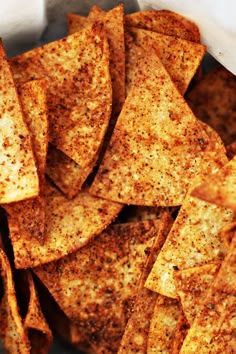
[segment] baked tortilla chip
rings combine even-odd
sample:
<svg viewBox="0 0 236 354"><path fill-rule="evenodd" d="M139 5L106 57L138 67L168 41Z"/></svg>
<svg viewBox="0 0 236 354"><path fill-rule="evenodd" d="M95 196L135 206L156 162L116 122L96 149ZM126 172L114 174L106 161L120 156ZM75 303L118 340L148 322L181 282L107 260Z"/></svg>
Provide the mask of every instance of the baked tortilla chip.
<svg viewBox="0 0 236 354"><path fill-rule="evenodd" d="M14 260L16 268L27 268L32 267L58 259L76 250L84 245L92 238L103 230L116 216L122 208L121 204L109 202L100 198L93 197L85 190L81 191L73 200L69 200L64 196L53 186L47 183L45 190L46 220L45 237L45 241L43 245L36 239L31 237L29 233L22 233L13 217L8 218L10 237L12 243L14 254Z"/></svg>
<svg viewBox="0 0 236 354"><path fill-rule="evenodd" d="M175 270L182 270L222 260L226 251L226 246L219 234L221 229L226 225L233 220L233 211L229 209L223 208L200 200L191 196L191 190L190 190L183 203L173 226L159 254L145 285L146 287L163 295L176 298L177 295L174 278L174 274ZM194 180L198 185L198 181L203 179L203 176L199 176ZM210 163L211 168L218 168L216 164ZM207 176L207 168L204 172Z"/></svg>
<svg viewBox="0 0 236 354"><path fill-rule="evenodd" d="M67 24L68 34L70 35L83 29L87 24L87 18L78 14L70 13L68 13L67 16Z"/></svg>
<svg viewBox="0 0 236 354"><path fill-rule="evenodd" d="M29 354L31 347L27 332L23 324L19 311L16 295L12 271L10 264L6 255L4 251L0 248L0 257L1 273L3 281L4 294L1 300L0 305L0 314L1 318L0 325L0 336L3 343L4 348L8 353L12 353Z"/></svg>
<svg viewBox="0 0 236 354"><path fill-rule="evenodd" d="M192 191L192 195L198 198L206 201L220 206L229 208L236 209L236 156L231 160L221 169L215 173L210 176L204 183L199 185Z"/></svg>
<svg viewBox="0 0 236 354"><path fill-rule="evenodd" d="M29 232L33 238L38 238L42 243L44 239L45 215L45 205L43 196L43 192L45 176L45 170L48 142L48 125L47 116L46 93L45 81L41 80L34 80L26 83L19 88L19 94L25 119L27 125L30 132L33 150L36 162L38 172L40 188L40 195L35 198L18 202L3 205L5 209L12 217L15 217L18 221L19 226L22 230L22 232Z"/></svg>
<svg viewBox="0 0 236 354"><path fill-rule="evenodd" d="M179 316L181 312L181 306L177 300L158 295L150 325L148 340L148 344L147 351L148 354L159 353L168 353L172 354L172 342L174 338Z"/></svg>
<svg viewBox="0 0 236 354"><path fill-rule="evenodd" d="M35 268L34 271L51 293L59 305L69 318L75 322L82 334L89 343L97 348L97 352L104 352L109 353L117 351L126 324L132 310L132 305L136 296L137 286L148 256L148 252L156 237L157 231L153 221L139 223L119 224L111 226L84 247L68 256L54 262Z"/></svg>
<svg viewBox="0 0 236 354"><path fill-rule="evenodd" d="M231 143L236 140L236 112L235 108L236 92L236 77L224 67L220 66L211 71L195 86L192 89L186 96L186 100L197 117L211 126L217 131L226 145Z"/></svg>
<svg viewBox="0 0 236 354"><path fill-rule="evenodd" d="M129 26L141 28L180 38L195 42L200 42L200 35L198 27L194 23L190 21L178 14L171 11L165 10L159 10L161 11L153 10L147 10L125 15L125 25Z"/></svg>
<svg viewBox="0 0 236 354"><path fill-rule="evenodd" d="M209 147L210 141L205 131L196 119L181 95L172 82L168 74L155 53L150 52L147 57L141 59L136 80L128 95L116 125L109 145L90 190L92 194L123 203L150 206L170 206L181 205L193 179L197 174L202 173L202 161Z"/></svg>
<svg viewBox="0 0 236 354"><path fill-rule="evenodd" d="M196 353L198 351L202 353L234 353L236 346L236 332L235 319L236 315L235 310L236 284L236 237L234 236L227 255L223 262L219 271L204 301L202 309L198 314L186 337L180 352L182 354Z"/></svg>
<svg viewBox="0 0 236 354"><path fill-rule="evenodd" d="M156 239L148 257L148 259L143 271L139 285L139 290L132 313L128 321L119 347L118 354L135 353L147 353L147 345L150 322L154 311L154 307L158 296L156 293L144 288L144 284L151 270L157 256L164 242L173 221L169 214L165 213L160 220L154 221L158 231Z"/></svg>
<svg viewBox="0 0 236 354"><path fill-rule="evenodd" d="M34 49L26 53L21 54L10 61L16 82L19 85L33 78L45 78L47 81L47 97L49 125L49 136L50 142L80 165L82 168L86 168L97 156L105 134L109 121L111 110L112 93L110 76L109 71L109 50L104 29L102 24L98 22L74 34L59 40Z"/></svg>
<svg viewBox="0 0 236 354"><path fill-rule="evenodd" d="M181 348L184 340L187 334L189 327L189 325L183 311L181 311L177 321L175 333L174 338L172 342L171 354L179 354Z"/></svg>
<svg viewBox="0 0 236 354"><path fill-rule="evenodd" d="M225 243L226 247L229 248L233 238L236 231L236 223L234 220L233 222L227 225L223 228L221 229L220 234L220 235L222 239Z"/></svg>
<svg viewBox="0 0 236 354"><path fill-rule="evenodd" d="M125 37L126 41L126 90L129 91L130 87L135 80L136 74L136 64L143 51L148 55L150 48L154 48L159 58L179 90L181 94L185 93L189 84L196 72L202 60L206 47L198 43L195 43L154 32L132 27L127 30Z"/></svg>
<svg viewBox="0 0 236 354"><path fill-rule="evenodd" d="M0 43L0 65L1 63L0 78L1 95L0 108L1 115L0 124L0 138L1 154L0 161L1 165L0 180L0 203L3 204L26 199L37 196L39 192L39 182L33 154L29 132L25 123L19 100L12 75L2 43Z"/></svg>
<svg viewBox="0 0 236 354"><path fill-rule="evenodd" d="M50 178L57 186L66 196L66 197L70 199L76 196L80 189L81 189L84 182L94 167L93 163L85 168L83 168L70 158L61 151L57 149L51 144L49 147L47 158L46 173Z"/></svg>
<svg viewBox="0 0 236 354"><path fill-rule="evenodd" d="M181 302L184 313L187 319L189 324L192 325L195 318L201 309L202 303L205 298L207 293L213 282L218 271L220 266L220 262L212 263L197 267L191 268L184 270L180 271L176 271L174 275L175 283L176 290Z"/></svg>

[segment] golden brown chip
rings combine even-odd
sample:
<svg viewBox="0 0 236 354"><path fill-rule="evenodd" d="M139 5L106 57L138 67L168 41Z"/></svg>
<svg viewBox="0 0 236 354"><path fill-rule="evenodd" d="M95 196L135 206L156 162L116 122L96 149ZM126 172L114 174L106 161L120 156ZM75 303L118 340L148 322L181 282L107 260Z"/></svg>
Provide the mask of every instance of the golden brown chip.
<svg viewBox="0 0 236 354"><path fill-rule="evenodd" d="M88 15L87 19L89 23L94 22L99 19L99 21L102 17L102 16L106 14L106 12L102 10L102 9L95 5L93 5Z"/></svg>
<svg viewBox="0 0 236 354"><path fill-rule="evenodd" d="M235 319L236 315L235 310L236 282L236 237L234 236L227 255L223 262L219 271L204 301L202 309L198 314L186 337L180 352L182 354L186 354L199 352L204 353L234 353L236 346L236 332Z"/></svg>
<svg viewBox="0 0 236 354"><path fill-rule="evenodd" d="M49 148L47 158L46 172L49 177L66 196L70 199L76 196L76 195L82 187L85 180L93 168L93 164L82 169L80 165L79 165L61 151L55 148L54 146L50 145Z"/></svg>
<svg viewBox="0 0 236 354"><path fill-rule="evenodd" d="M172 342L174 338L179 316L181 312L181 306L177 300L158 295L153 314L151 321L149 332L147 352L148 354L159 353L172 353Z"/></svg>
<svg viewBox="0 0 236 354"><path fill-rule="evenodd" d="M181 348L184 340L187 334L189 327L189 325L185 316L182 310L181 311L177 321L176 328L173 340L172 339L171 351L170 349L171 354L179 354Z"/></svg>
<svg viewBox="0 0 236 354"><path fill-rule="evenodd" d="M178 14L171 11L165 10L158 11L154 10L146 10L126 15L125 20L126 25L145 29L180 38L195 42L200 42L200 35L198 27L194 23L190 21Z"/></svg>
<svg viewBox="0 0 236 354"><path fill-rule="evenodd" d="M175 270L182 270L216 261L220 261L223 259L226 249L225 245L219 234L221 228L233 220L233 214L232 210L216 206L216 205L201 201L191 196L190 190L184 201L173 226L165 242L161 251L158 256L154 266L147 280L146 285L149 289L156 291L166 296L176 298L177 296L174 278L174 274ZM210 161L210 169L220 167ZM198 176L195 181L198 185L198 181L203 179L203 176ZM208 176L206 168L204 172Z"/></svg>
<svg viewBox="0 0 236 354"><path fill-rule="evenodd" d="M1 62L0 79L1 94L0 109L1 114L0 125L0 131L1 161L0 184L1 188L0 195L0 203L8 203L25 199L37 196L39 192L39 182L31 144L29 132L25 123L19 100L11 72L2 43L0 43L0 64Z"/></svg>
<svg viewBox="0 0 236 354"><path fill-rule="evenodd" d="M175 283L176 290L181 302L184 313L189 323L191 326L195 318L201 309L202 303L205 298L207 293L213 282L218 271L220 266L220 262L212 263L180 271L176 271L174 275Z"/></svg>
<svg viewBox="0 0 236 354"><path fill-rule="evenodd" d="M83 29L87 24L87 18L83 16L76 14L72 13L68 13L70 14L67 14L67 25L68 33L69 35L79 31Z"/></svg>
<svg viewBox="0 0 236 354"><path fill-rule="evenodd" d="M188 103L197 117L211 126L217 131L226 145L231 144L236 138L236 112L235 108L236 92L236 77L224 67L220 66L211 71L185 96Z"/></svg>
<svg viewBox="0 0 236 354"><path fill-rule="evenodd" d="M19 311L16 295L14 283L13 276L10 264L6 255L4 251L0 248L0 257L1 273L3 280L4 295L0 303L0 314L1 318L0 325L0 336L4 346L5 350L9 353L15 353L26 354L30 353L31 348L29 339L27 333L26 329L24 327Z"/></svg>
<svg viewBox="0 0 236 354"><path fill-rule="evenodd" d="M131 27L128 30L125 37L126 41L126 90L129 90L136 77L136 66L139 57L146 54L147 55L153 47L162 63L171 77L181 94L185 93L191 80L195 74L200 64L205 52L205 46L198 43L195 43L154 32Z"/></svg>
<svg viewBox="0 0 236 354"><path fill-rule="evenodd" d="M58 259L76 250L84 245L92 238L103 230L116 216L122 208L121 204L109 202L103 199L91 196L86 190L81 191L73 200L69 200L51 185L48 182L45 189L46 218L45 241L43 245L36 239L31 237L29 233L22 233L13 217L9 217L9 226L10 236L13 247L15 264L16 268L25 268L32 267Z"/></svg>
<svg viewBox="0 0 236 354"><path fill-rule="evenodd" d="M151 249L145 266L141 276L138 293L133 310L127 324L120 344L118 354L134 353L147 353L147 345L150 322L153 314L156 301L158 295L156 293L144 288L144 284L151 270L157 256L164 242L173 221L169 214L165 213L160 220L155 221L155 224L158 230L157 236Z"/></svg>
<svg viewBox="0 0 236 354"><path fill-rule="evenodd" d="M47 79L47 99L49 118L49 136L50 142L79 164L82 168L86 168L97 157L99 149L104 137L109 121L111 110L111 102L112 98L111 83L109 71L109 49L102 23L96 23L87 27L81 31L67 37L35 49L11 59L10 63L13 70L15 80L19 85L33 78L41 78L43 77Z"/></svg>
<svg viewBox="0 0 236 354"><path fill-rule="evenodd" d="M192 191L192 195L198 198L206 201L220 206L229 208L236 209L236 156L231 160L224 166L218 171L210 176L204 183L199 185Z"/></svg>
<svg viewBox="0 0 236 354"><path fill-rule="evenodd" d="M172 206L181 204L189 188L193 178L203 170L202 166L204 157L209 148L210 140L205 131L199 123L174 85L155 53L151 53L140 61L139 71L137 78L128 95L116 125L109 145L90 190L92 194L127 204L154 206Z"/></svg>
<svg viewBox="0 0 236 354"><path fill-rule="evenodd" d="M33 150L39 177L40 190L40 194L38 197L28 200L7 204L4 205L5 210L18 221L19 226L23 232L30 232L31 236L37 238L43 243L44 238L45 218L45 205L43 195L45 170L48 142L48 125L47 116L46 93L45 81L41 80L34 80L26 83L19 88L19 93L25 120L30 132Z"/></svg>
<svg viewBox="0 0 236 354"><path fill-rule="evenodd" d="M236 231L236 223L234 220L233 222L228 224L224 227L222 228L220 232L220 236L225 243L226 247L229 248L233 238Z"/></svg>
<svg viewBox="0 0 236 354"><path fill-rule="evenodd" d="M96 347L98 352L116 352L118 347L136 295L136 291L140 276L147 260L148 252L156 237L157 233L154 221L148 221L139 223L119 224L111 226L80 250L60 260L34 269L36 274L48 289L63 310L77 325L83 335L92 345Z"/></svg>

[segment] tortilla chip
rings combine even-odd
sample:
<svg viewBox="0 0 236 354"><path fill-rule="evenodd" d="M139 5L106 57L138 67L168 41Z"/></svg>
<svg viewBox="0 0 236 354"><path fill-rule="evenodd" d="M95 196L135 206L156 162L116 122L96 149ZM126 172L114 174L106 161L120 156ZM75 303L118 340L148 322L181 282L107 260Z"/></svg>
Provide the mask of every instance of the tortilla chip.
<svg viewBox="0 0 236 354"><path fill-rule="evenodd" d="M102 9L95 5L94 5L89 12L87 19L89 23L94 22L99 19L99 21L102 17L102 16L106 14L106 12L102 10ZM111 9L110 11L112 11Z"/></svg>
<svg viewBox="0 0 236 354"><path fill-rule="evenodd" d="M30 353L31 346L29 340L26 329L25 329L20 315L16 296L14 283L13 276L10 264L6 255L4 251L0 248L0 255L1 273L3 280L4 294L1 300L0 305L0 313L1 317L0 326L0 336L4 347L7 352L12 353L19 353L26 354Z"/></svg>
<svg viewBox="0 0 236 354"><path fill-rule="evenodd" d="M205 50L205 46L195 43L154 32L131 27L126 33L126 82L127 86L126 89L129 90L136 77L136 64L140 55L143 55L143 50L147 56L150 51L150 48L153 48L167 71L176 85L180 93L184 94L186 91L190 82L195 74L202 60Z"/></svg>
<svg viewBox="0 0 236 354"><path fill-rule="evenodd" d="M119 224L111 226L84 247L72 254L57 261L34 269L36 274L48 289L67 316L76 323L82 334L89 343L97 348L97 352L116 352L118 348L125 326L132 310L132 305L136 295L137 284L148 256L148 252L156 237L157 233L154 221L137 223Z"/></svg>
<svg viewBox="0 0 236 354"><path fill-rule="evenodd" d="M68 34L70 35L83 29L87 24L87 18L83 16L76 14L72 13L68 13L67 16L67 24Z"/></svg>
<svg viewBox="0 0 236 354"><path fill-rule="evenodd" d="M236 231L236 223L235 221L231 223L222 228L220 232L220 235L222 239L225 243L226 247L229 248L231 244L233 238Z"/></svg>
<svg viewBox="0 0 236 354"><path fill-rule="evenodd" d="M209 288L210 288L220 266L220 262L216 262L180 271L176 271L174 275L175 283L176 290L181 302L184 313L187 319L189 324L192 325L195 318L201 309L202 303L205 298Z"/></svg>
<svg viewBox="0 0 236 354"><path fill-rule="evenodd" d="M171 354L179 354L181 348L184 340L186 336L189 329L189 325L183 311L181 311L178 319L177 322L174 338L172 342Z"/></svg>
<svg viewBox="0 0 236 354"><path fill-rule="evenodd" d="M50 145L49 148L47 158L46 172L49 177L66 196L66 197L70 199L76 196L79 191L82 187L84 182L89 174L93 168L93 163L92 165L82 169L81 166L71 159L61 151L55 148L54 146Z"/></svg>
<svg viewBox="0 0 236 354"><path fill-rule="evenodd" d="M234 353L236 346L235 306L236 286L236 237L234 237L231 243L229 251L226 257L222 263L221 267L204 301L202 309L198 314L186 337L180 352L182 354L196 353L197 351L207 353Z"/></svg>
<svg viewBox="0 0 236 354"><path fill-rule="evenodd" d="M116 125L109 145L90 190L92 194L123 203L150 206L170 206L181 205L193 179L197 174L202 173L202 166L205 153L209 148L210 141L208 136L194 116L184 100L174 85L157 56L150 52L148 57L141 59L138 76L128 95Z"/></svg>
<svg viewBox="0 0 236 354"><path fill-rule="evenodd" d="M118 352L119 354L134 353L147 353L147 345L150 323L153 313L157 297L157 294L145 288L144 289L144 284L151 270L157 256L163 244L170 227L173 221L169 214L165 213L160 220L155 221L155 224L158 229L158 233L156 239L148 257L148 259L141 276L139 287L139 290L132 313L127 323L119 348Z"/></svg>
<svg viewBox="0 0 236 354"><path fill-rule="evenodd" d="M111 83L109 71L109 49L104 30L103 25L99 23L95 23L79 32L67 37L35 49L11 59L11 64L16 82L19 85L33 78L41 78L43 77L47 79L47 99L49 118L49 136L50 142L80 165L84 169L97 157L99 149L104 137L109 121L111 110L111 102L112 98Z"/></svg>
<svg viewBox="0 0 236 354"><path fill-rule="evenodd" d="M201 201L191 196L191 189L183 203L173 226L165 242L145 285L146 287L163 295L176 298L177 295L174 278L174 274L175 270L182 270L222 260L226 251L226 247L219 234L221 228L233 220L233 214L232 210L216 206L216 205ZM196 183L203 179L203 176L198 176L195 180ZM217 164L215 165L211 162L211 168L217 168ZM207 169L203 172L207 175Z"/></svg>
<svg viewBox="0 0 236 354"><path fill-rule="evenodd" d="M122 208L121 204L109 202L100 198L93 197L85 190L81 191L73 200L69 200L62 195L55 187L47 183L45 190L46 218L45 241L42 246L37 239L31 237L30 233L22 233L13 217L9 217L9 224L10 238L12 243L14 254L14 260L16 268L27 268L32 267L58 259L72 252L85 245L88 241L107 227L116 216Z"/></svg>
<svg viewBox="0 0 236 354"><path fill-rule="evenodd" d="M4 205L5 210L13 217L15 217L18 221L19 226L23 232L30 232L31 236L37 238L43 243L44 238L45 218L45 205L43 195L42 197L45 177L45 170L48 142L48 125L47 116L46 93L45 81L41 80L36 80L28 82L20 87L19 90L20 98L26 123L30 132L33 150L39 177L40 189L40 194L38 197L31 199Z"/></svg>
<svg viewBox="0 0 236 354"><path fill-rule="evenodd" d="M197 117L211 126L217 131L226 145L231 143L236 140L236 112L235 108L236 92L236 77L224 67L220 66L211 71L185 96L188 103Z"/></svg>
<svg viewBox="0 0 236 354"><path fill-rule="evenodd" d="M39 192L39 183L29 133L25 123L23 115L10 68L6 56L2 43L0 43L0 51L1 73L0 77L1 97L0 105L1 117L0 132L1 137L0 141L1 149L1 163L0 184L1 188L0 195L0 203L8 203L25 199L37 196Z"/></svg>
<svg viewBox="0 0 236 354"><path fill-rule="evenodd" d="M231 160L236 154L236 141L235 141L230 144L226 146L226 151L228 159Z"/></svg>
<svg viewBox="0 0 236 354"><path fill-rule="evenodd" d="M159 10L161 11L153 10L147 10L125 15L125 25L129 26L141 28L180 38L195 42L200 42L200 35L198 27L194 23L190 21L178 14L171 11L165 10Z"/></svg>
<svg viewBox="0 0 236 354"><path fill-rule="evenodd" d="M198 198L217 205L224 207L231 208L236 210L236 156L231 160L221 169L215 173L210 176L204 183L199 185L192 191L192 195Z"/></svg>
<svg viewBox="0 0 236 354"><path fill-rule="evenodd" d="M168 353L172 354L172 342L174 338L179 316L181 312L181 306L177 300L158 295L153 314L151 321L149 332L147 353Z"/></svg>

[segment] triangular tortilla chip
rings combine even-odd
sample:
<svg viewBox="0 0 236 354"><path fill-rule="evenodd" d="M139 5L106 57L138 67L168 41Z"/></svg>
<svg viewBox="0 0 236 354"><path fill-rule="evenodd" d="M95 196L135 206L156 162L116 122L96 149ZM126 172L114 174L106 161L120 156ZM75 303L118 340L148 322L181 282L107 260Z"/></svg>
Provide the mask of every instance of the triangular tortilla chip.
<svg viewBox="0 0 236 354"><path fill-rule="evenodd" d="M135 299L137 286L148 256L148 251L156 238L157 230L153 221L139 223L117 224L111 226L80 250L60 260L34 269L35 273L49 290L67 316L75 322L83 335L92 345L96 347L98 352L116 352L118 348L126 323L132 311L132 304Z"/></svg>
<svg viewBox="0 0 236 354"><path fill-rule="evenodd" d="M83 168L87 167L94 160L97 155L108 125L111 111L111 102L112 98L111 83L109 71L109 49L102 23L96 23L87 27L81 31L67 37L35 49L11 59L10 63L18 86L31 78L47 78L47 99L49 118L49 134L50 142L79 164Z"/></svg>
<svg viewBox="0 0 236 354"><path fill-rule="evenodd" d="M157 236L153 246L148 257L148 259L143 271L139 285L139 289L138 293L133 310L130 317L128 321L119 347L118 354L135 353L146 353L147 349L147 345L150 322L153 314L156 301L158 295L156 293L144 288L144 284L151 270L157 256L164 242L173 221L169 214L165 213L161 219L162 220L155 221L155 225L158 222L157 226L158 230Z"/></svg>
<svg viewBox="0 0 236 354"><path fill-rule="evenodd" d="M2 43L0 43L0 65L1 63L0 78L1 95L0 108L1 115L0 124L0 140L1 152L0 159L1 163L0 184L1 188L0 195L0 203L8 203L25 199L37 196L39 192L39 182L32 149L29 132L26 126L10 68L6 56Z"/></svg>
<svg viewBox="0 0 236 354"><path fill-rule="evenodd" d="M85 190L80 192L73 200L69 200L51 185L48 182L45 189L46 218L45 241L42 246L37 239L31 237L29 233L22 233L14 219L10 217L8 221L9 223L9 231L14 253L14 260L16 268L25 268L32 267L58 259L76 250L84 245L92 238L103 230L116 216L122 208L121 204L109 202L100 198L93 197Z"/></svg>
<svg viewBox="0 0 236 354"><path fill-rule="evenodd" d="M83 29L86 26L87 22L87 18L78 14L70 13L68 13L67 16L67 25L68 33L69 35L79 31Z"/></svg>
<svg viewBox="0 0 236 354"><path fill-rule="evenodd" d="M57 149L51 144L49 147L47 158L46 173L50 178L65 195L70 199L76 196L90 172L91 172L94 166L93 163L85 168L83 168L70 158L61 151Z"/></svg>
<svg viewBox="0 0 236 354"><path fill-rule="evenodd" d="M16 295L12 271L10 264L6 255L4 251L0 248L0 259L1 273L3 280L4 295L0 303L0 312L1 316L0 327L0 336L3 342L4 348L8 353L12 353L29 354L31 346L29 340L26 329L24 327L19 311Z"/></svg>
<svg viewBox="0 0 236 354"><path fill-rule="evenodd" d="M13 217L17 219L19 226L22 230L22 232L29 232L32 237L37 237L42 243L44 239L45 215L45 206L43 194L46 159L48 142L48 125L47 116L46 93L45 81L41 80L36 80L28 82L20 87L19 90L20 98L26 123L30 132L33 150L39 177L40 190L40 194L38 197L31 199L4 205L5 210Z"/></svg>
<svg viewBox="0 0 236 354"><path fill-rule="evenodd" d="M236 92L236 77L224 67L220 66L209 72L197 85L193 87L191 91L185 96L188 103L197 117L207 123L215 129L221 137L225 144L227 145L236 140L236 112L235 108Z"/></svg>
<svg viewBox="0 0 236 354"><path fill-rule="evenodd" d="M150 325L148 340L148 344L147 351L148 354L159 353L171 353L172 343L174 338L179 316L181 312L181 306L177 300L158 295Z"/></svg>
<svg viewBox="0 0 236 354"><path fill-rule="evenodd" d="M199 352L204 353L234 353L236 346L235 306L236 286L236 237L234 236L228 253L222 264L220 269L204 301L202 309L198 314L186 337L180 352L182 354L186 354Z"/></svg>
<svg viewBox="0 0 236 354"><path fill-rule="evenodd" d="M100 8L98 6L94 5L89 12L87 19L89 23L94 22L99 19L101 19L102 16L106 14L106 12ZM110 11L112 11L111 9Z"/></svg>
<svg viewBox="0 0 236 354"><path fill-rule="evenodd" d="M91 193L108 199L121 202L125 204L131 204L153 206L172 206L181 204L195 175L202 172L202 160L209 147L209 138L170 79L168 74L155 54L150 52L148 57L142 58L139 68L139 74L128 95L116 125L109 145L94 181L90 189Z"/></svg>
<svg viewBox="0 0 236 354"><path fill-rule="evenodd" d="M135 80L136 74L136 67L137 59L143 54L142 51L146 52L146 56L150 52L150 48L154 48L159 58L179 90L181 94L185 93L191 80L195 74L200 64L205 52L205 46L178 38L173 38L173 37L150 31L140 29L132 27L128 29L125 36L126 40L126 90L129 90L130 87Z"/></svg>
<svg viewBox="0 0 236 354"><path fill-rule="evenodd" d="M214 280L218 270L220 266L220 262L212 263L197 267L191 268L184 270L180 271L176 271L174 275L175 283L176 290L181 302L184 313L191 326L196 316L199 312L201 308L203 300L205 299L206 295Z"/></svg>
<svg viewBox="0 0 236 354"><path fill-rule="evenodd" d="M236 156L231 160L221 169L215 173L210 176L204 183L199 185L192 191L192 195L198 198L217 205L224 207L231 208L236 210Z"/></svg>
<svg viewBox="0 0 236 354"><path fill-rule="evenodd" d="M206 202L201 201L191 196L191 189L184 201L173 226L158 257L145 285L150 289L158 292L166 296L176 298L177 296L174 278L174 274L175 270L182 270L206 264L210 262L222 260L226 251L226 247L219 234L222 227L233 220L233 214L232 210L215 206ZM198 185L198 181L203 179L203 176L199 176L194 180ZM217 168L217 164L210 163L211 168ZM208 175L207 170L202 173Z"/></svg>
<svg viewBox="0 0 236 354"><path fill-rule="evenodd" d="M159 10L161 11L153 10L146 10L126 15L125 20L125 25L129 26L141 28L161 33L195 42L200 42L200 35L198 27L194 23L190 21L178 14L171 11L165 10Z"/></svg>

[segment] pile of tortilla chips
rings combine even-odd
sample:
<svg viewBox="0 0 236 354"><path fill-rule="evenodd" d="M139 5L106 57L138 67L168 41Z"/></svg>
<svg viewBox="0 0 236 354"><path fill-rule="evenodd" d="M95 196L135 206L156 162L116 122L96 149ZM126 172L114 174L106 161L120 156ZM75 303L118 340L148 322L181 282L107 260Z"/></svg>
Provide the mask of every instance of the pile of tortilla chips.
<svg viewBox="0 0 236 354"><path fill-rule="evenodd" d="M146 11L125 15L121 4L107 12L94 6L86 18L77 14L67 14L68 36L9 59L0 43L0 165L0 261L1 277L0 300L0 337L7 353L49 353L54 333L81 351L94 354L159 353L234 353L236 348L236 226L234 214L236 207L236 77L224 68L219 66L204 76L201 63L207 48L200 43L200 35L197 26L180 15L169 11Z"/></svg>

